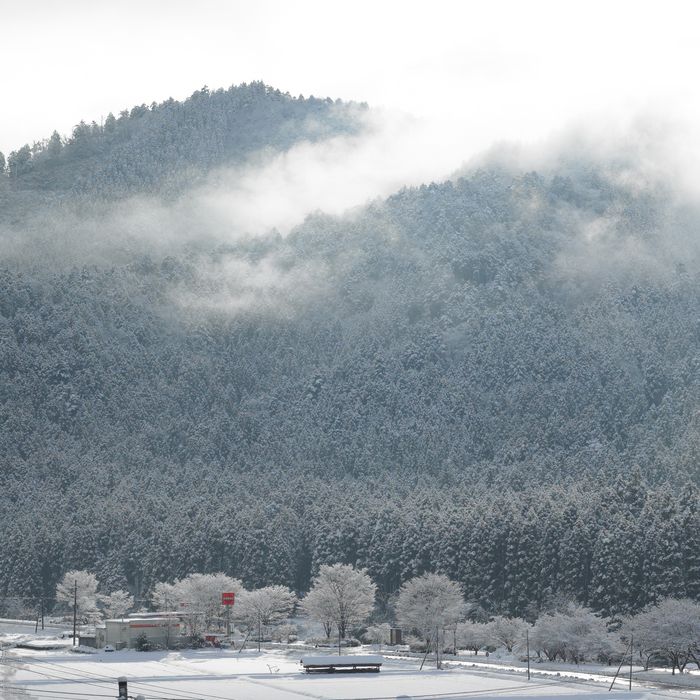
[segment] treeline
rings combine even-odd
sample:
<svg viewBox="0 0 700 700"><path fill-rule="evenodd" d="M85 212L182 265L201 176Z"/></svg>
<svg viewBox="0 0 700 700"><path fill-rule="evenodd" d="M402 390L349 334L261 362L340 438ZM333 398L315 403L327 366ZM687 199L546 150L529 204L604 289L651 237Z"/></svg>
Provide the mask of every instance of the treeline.
<svg viewBox="0 0 700 700"><path fill-rule="evenodd" d="M62 494L35 485L14 493L2 509L5 525L0 536L1 596L53 599L55 585L64 572L81 566L95 572L105 591L130 590L140 599L148 598L155 584L196 573L222 572L242 580L247 587L283 585L300 592L307 591L312 577L322 564L345 563L364 568L378 585L380 605L385 605L402 583L427 571L440 571L461 584L465 596L488 612L534 619L557 599L575 600L607 616L628 614L666 597L700 598L700 513L697 494L689 486L680 492L667 486L648 491L636 470L613 485L553 487L497 495L465 484L450 490L415 484L408 488L404 479L383 477L377 485L347 481L329 485L319 478L273 470L238 475L218 473L207 479L190 468L159 475L136 470L107 493L108 470L97 465L75 465L84 473Z"/></svg>
<svg viewBox="0 0 700 700"><path fill-rule="evenodd" d="M308 637L305 642L320 645L358 644L359 638L370 644L389 644L392 625L402 627L411 650L434 651L439 668L443 653L466 649L477 655L481 650L500 649L522 656L536 655L541 660L570 662L595 661L611 663L637 654L647 671L652 663L667 662L681 673L689 663L700 664L700 603L687 598L661 598L636 613L605 618L560 592L535 612L531 607L529 619L489 613L477 602L465 599L462 586L443 574L426 573L407 579L383 609L376 606L376 584L365 570L342 564L320 565L309 592L300 600L287 586L274 585L246 590L241 581L221 573L192 574L171 584L160 582L154 586L149 604L167 618L176 612L189 612L178 621L188 638L186 644L202 645L206 633L226 630L233 621L242 628L246 642L252 636L259 643L268 637L287 642L303 630L289 618L296 611L306 621L324 629L325 637ZM136 608L146 611L126 590L99 593L100 585L95 575L85 570L68 570L57 586L53 615L65 614L66 622L76 618L82 625L125 616ZM19 610L20 600L5 601L5 610L33 618L30 606ZM180 648L183 640L168 629L165 648ZM155 648L146 635L135 644L140 652Z"/></svg>

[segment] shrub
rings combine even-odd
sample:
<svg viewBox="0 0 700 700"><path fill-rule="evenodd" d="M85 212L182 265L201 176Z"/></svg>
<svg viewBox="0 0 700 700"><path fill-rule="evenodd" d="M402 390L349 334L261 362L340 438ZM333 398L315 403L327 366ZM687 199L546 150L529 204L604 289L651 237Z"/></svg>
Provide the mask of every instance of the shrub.
<svg viewBox="0 0 700 700"><path fill-rule="evenodd" d="M152 642L145 633L140 634L135 641L134 646L135 650L141 652L145 652L153 650L155 646Z"/></svg>

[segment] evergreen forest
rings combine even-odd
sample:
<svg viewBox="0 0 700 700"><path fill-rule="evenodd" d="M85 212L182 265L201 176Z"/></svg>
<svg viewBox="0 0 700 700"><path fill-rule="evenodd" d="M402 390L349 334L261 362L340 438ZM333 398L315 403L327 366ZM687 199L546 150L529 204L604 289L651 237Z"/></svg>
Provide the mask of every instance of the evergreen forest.
<svg viewBox="0 0 700 700"><path fill-rule="evenodd" d="M372 128L366 105L291 96L259 83L214 91L203 88L184 101L140 106L25 147L0 158L0 599L53 599L57 582L70 569L90 569L108 590L127 590L146 601L156 583L222 571L249 586L283 585L304 593L321 565L340 562L367 568L385 605L404 582L425 572L441 572L461 583L467 597L490 612L533 619L561 596L609 616L631 613L670 595L700 600L700 220L698 202L674 181L644 167L643 146L628 143L603 158L569 143L533 167L505 148L495 149L437 183L406 187L337 216L316 210L288 233L229 236L189 204L214 179L299 147L339 138L361 140ZM186 236L148 235L163 211L175 211Z"/></svg>

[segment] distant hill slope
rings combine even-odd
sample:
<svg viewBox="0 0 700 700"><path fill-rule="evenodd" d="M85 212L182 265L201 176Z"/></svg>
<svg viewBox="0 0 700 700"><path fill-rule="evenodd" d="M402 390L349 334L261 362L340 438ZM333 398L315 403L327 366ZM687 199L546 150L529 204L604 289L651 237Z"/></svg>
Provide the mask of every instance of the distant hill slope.
<svg viewBox="0 0 700 700"><path fill-rule="evenodd" d="M80 122L66 141L55 132L51 138L24 147L7 158L9 179L15 190L28 190L47 195L57 193L85 194L105 198L116 198L143 193L176 196L217 166L241 164L262 149L283 151L302 140L314 142L333 136L359 133L362 127L359 117L366 106L327 99L292 97L259 82L213 91L203 88L182 102L171 99L159 104L141 105L121 112L117 118L110 114L102 124Z"/></svg>
<svg viewBox="0 0 700 700"><path fill-rule="evenodd" d="M450 181L403 190L339 218L316 212L284 239L276 232L203 250L187 247L157 257L138 255L125 264L59 269L9 260L0 272L0 455L5 486L0 493L1 594L48 595L61 572L73 566L91 566L109 586L127 585L144 595L155 582L199 570L224 570L252 583L281 583L304 589L318 564L342 560L366 565L388 594L410 575L433 568L449 572L489 609L519 613L557 593L569 594L609 614L634 609L667 592L696 595L700 543L696 486L700 467L697 407L700 401L700 277L697 263L696 210L667 189L633 179L620 163L561 165L545 173L516 172L494 163ZM145 127L80 180L83 191L119 181L117 164L153 148ZM288 144L280 114L289 109L304 125L308 108L263 89L259 99L280 108L249 142ZM672 583L664 583L668 552L651 546L648 533L677 547ZM207 169L194 150L175 148L166 163L188 162ZM128 167L123 191L143 187L148 176ZM221 137L220 161L242 152ZM153 181L164 187L173 171L164 167Z"/></svg>

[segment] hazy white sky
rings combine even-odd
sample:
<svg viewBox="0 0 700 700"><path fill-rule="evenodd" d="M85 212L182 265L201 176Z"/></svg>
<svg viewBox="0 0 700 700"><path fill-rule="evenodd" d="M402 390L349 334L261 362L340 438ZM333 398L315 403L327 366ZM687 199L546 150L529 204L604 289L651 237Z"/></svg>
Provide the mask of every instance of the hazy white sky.
<svg viewBox="0 0 700 700"><path fill-rule="evenodd" d="M577 118L612 114L623 117L641 109L669 110L700 119L697 72L700 61L698 2L545 2L536 0L459 2L358 1L347 3L278 0L0 0L3 58L1 64L0 150L6 154L31 141L48 137L54 129L66 135L81 118L89 122L140 103L184 98L206 83L212 89L259 79L289 93L365 101L425 118L438 129L458 131L464 138L455 144L455 168L473 152L499 139L535 140Z"/></svg>

